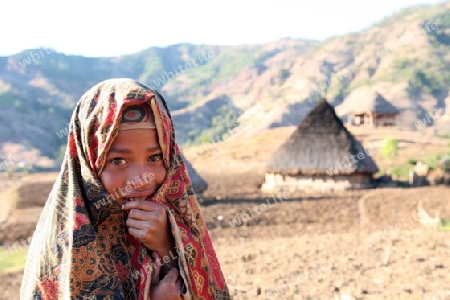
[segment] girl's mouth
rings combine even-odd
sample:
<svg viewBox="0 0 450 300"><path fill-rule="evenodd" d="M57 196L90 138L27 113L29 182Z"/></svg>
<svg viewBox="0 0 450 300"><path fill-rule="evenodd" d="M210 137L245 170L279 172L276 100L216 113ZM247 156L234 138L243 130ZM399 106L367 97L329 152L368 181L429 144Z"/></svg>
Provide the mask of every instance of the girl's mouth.
<svg viewBox="0 0 450 300"><path fill-rule="evenodd" d="M147 197L141 197L125 198L121 198L125 201L142 201L147 200L149 196L145 196Z"/></svg>

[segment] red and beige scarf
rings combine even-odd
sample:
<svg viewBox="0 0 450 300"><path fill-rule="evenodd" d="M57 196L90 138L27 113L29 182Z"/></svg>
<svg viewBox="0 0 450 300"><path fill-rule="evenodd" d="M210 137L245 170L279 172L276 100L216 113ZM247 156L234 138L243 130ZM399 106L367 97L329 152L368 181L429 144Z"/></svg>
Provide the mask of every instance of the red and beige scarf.
<svg viewBox="0 0 450 300"><path fill-rule="evenodd" d="M147 249L127 232L123 211L117 202L106 191L99 180L107 152L118 132L123 111L129 106L147 103L152 109L165 165L168 171L166 178L151 200L166 207L175 239L182 277L186 279L188 287L187 297L194 299L231 299L204 220L178 146L175 141L174 127L165 101L159 93L131 79L111 79L99 83L83 95L77 104L70 122L67 148L60 172L39 219L29 250L21 288L21 299L149 299L152 263Z"/></svg>

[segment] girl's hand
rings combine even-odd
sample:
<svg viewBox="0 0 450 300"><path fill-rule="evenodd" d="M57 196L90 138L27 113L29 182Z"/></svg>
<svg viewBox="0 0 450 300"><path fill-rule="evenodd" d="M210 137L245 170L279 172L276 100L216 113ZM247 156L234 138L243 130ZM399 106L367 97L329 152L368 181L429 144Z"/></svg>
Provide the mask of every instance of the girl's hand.
<svg viewBox="0 0 450 300"><path fill-rule="evenodd" d="M160 280L159 278L160 276L161 265L158 263L154 263L155 268L152 273L152 281L150 295L150 300L181 300L181 278L178 270L174 268L169 271L165 277ZM158 261L160 258L157 253L153 252L152 258L153 256L154 261Z"/></svg>
<svg viewBox="0 0 450 300"><path fill-rule="evenodd" d="M123 204L122 208L129 211L126 223L128 227L128 232L135 238L142 243L149 249L157 252L162 257L169 256L170 252L174 250L175 243L170 228L166 209L162 205L149 201L128 201Z"/></svg>

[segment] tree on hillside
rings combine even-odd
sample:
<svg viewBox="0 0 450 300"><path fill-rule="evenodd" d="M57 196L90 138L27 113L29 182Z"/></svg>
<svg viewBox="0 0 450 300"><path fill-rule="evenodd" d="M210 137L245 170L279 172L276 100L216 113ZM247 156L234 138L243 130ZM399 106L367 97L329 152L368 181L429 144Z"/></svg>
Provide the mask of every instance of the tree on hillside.
<svg viewBox="0 0 450 300"><path fill-rule="evenodd" d="M231 130L239 125L237 120L238 114L227 105L223 105L217 110L217 114L212 119L210 133L214 140L218 141L222 141L224 134L227 134Z"/></svg>

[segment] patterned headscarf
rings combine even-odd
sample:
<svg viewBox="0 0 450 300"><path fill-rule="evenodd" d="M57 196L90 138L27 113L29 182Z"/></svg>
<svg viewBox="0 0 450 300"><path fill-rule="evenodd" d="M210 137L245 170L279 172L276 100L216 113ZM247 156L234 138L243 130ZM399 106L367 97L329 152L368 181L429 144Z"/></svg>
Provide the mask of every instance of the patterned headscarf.
<svg viewBox="0 0 450 300"><path fill-rule="evenodd" d="M67 148L60 172L41 214L30 246L21 288L21 299L149 299L152 267L152 262L146 247L128 234L123 211L112 195L108 194L99 179L105 162L105 157L117 134L123 118L130 117L131 122L136 115L123 113L130 107L143 104L150 106L168 175L151 200L166 207L179 258L181 276L187 280L187 298L198 299L231 299L204 220L178 146L175 141L173 124L165 101L159 93L133 80L124 78L103 81L86 92L77 104L70 122Z"/></svg>
<svg viewBox="0 0 450 300"><path fill-rule="evenodd" d="M123 112L121 122L118 130L142 129L156 129L156 126L153 114L150 107L146 104L142 105L135 105L127 107Z"/></svg>

